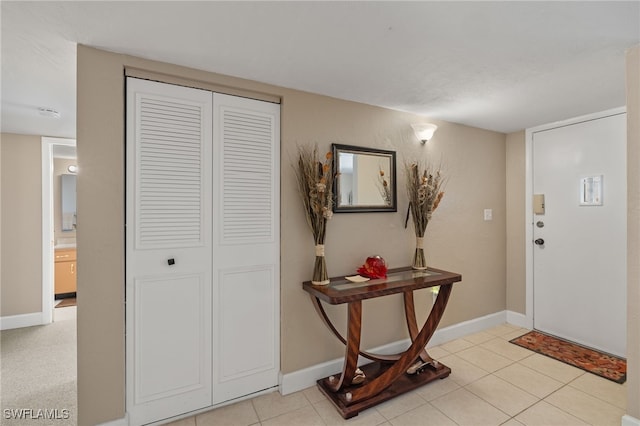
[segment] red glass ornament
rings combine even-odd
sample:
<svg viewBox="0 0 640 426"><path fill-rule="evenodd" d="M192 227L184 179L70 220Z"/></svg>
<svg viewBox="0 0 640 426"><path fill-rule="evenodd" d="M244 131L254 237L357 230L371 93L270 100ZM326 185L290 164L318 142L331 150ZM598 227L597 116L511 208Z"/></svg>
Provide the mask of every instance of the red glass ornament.
<svg viewBox="0 0 640 426"><path fill-rule="evenodd" d="M386 278L387 274L387 268L385 260L380 256L369 256L365 262L357 271L361 275L372 279L381 278Z"/></svg>

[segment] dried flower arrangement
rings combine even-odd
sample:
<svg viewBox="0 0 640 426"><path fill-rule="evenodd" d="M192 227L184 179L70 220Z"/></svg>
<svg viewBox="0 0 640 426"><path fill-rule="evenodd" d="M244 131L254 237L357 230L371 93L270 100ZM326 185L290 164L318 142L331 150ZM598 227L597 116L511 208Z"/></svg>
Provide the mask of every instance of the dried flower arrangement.
<svg viewBox="0 0 640 426"><path fill-rule="evenodd" d="M386 178L384 170L380 166L379 170L378 183L378 189L382 197L384 202L386 206L391 206L392 201L391 196L391 191L389 183Z"/></svg>
<svg viewBox="0 0 640 426"><path fill-rule="evenodd" d="M315 260L312 281L313 285L325 285L329 283L324 252L324 245L327 221L331 219L333 212L333 191L334 178L332 174L332 152L326 152L323 162L319 159L317 147L298 146L298 160L295 168L299 191L303 204L306 219L314 237L315 245Z"/></svg>
<svg viewBox="0 0 640 426"><path fill-rule="evenodd" d="M415 162L413 163L405 163L406 181L406 185L409 201L409 207L414 225L416 240L416 248L412 265L413 269L426 269L427 267L424 252L424 236L427 225L431 218L433 213L437 208L444 195L443 188L443 179L440 168Z"/></svg>

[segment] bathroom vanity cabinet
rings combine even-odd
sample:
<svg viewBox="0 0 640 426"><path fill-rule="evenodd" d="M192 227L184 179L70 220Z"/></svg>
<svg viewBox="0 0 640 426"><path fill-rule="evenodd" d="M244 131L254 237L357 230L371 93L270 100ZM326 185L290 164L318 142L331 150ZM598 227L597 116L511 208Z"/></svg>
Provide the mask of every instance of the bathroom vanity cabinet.
<svg viewBox="0 0 640 426"><path fill-rule="evenodd" d="M77 287L76 282L77 269L76 252L76 248L55 249L55 294L56 296L69 293L75 293Z"/></svg>

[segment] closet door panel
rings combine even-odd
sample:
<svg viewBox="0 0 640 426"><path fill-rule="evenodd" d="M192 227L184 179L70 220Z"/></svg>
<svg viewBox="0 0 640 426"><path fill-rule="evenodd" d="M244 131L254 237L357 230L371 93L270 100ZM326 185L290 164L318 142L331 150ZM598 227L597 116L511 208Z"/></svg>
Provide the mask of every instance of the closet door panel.
<svg viewBox="0 0 640 426"><path fill-rule="evenodd" d="M129 78L127 82L127 196L126 219L127 409L131 425L146 424L212 405L212 346L211 215L211 184L212 92Z"/></svg>
<svg viewBox="0 0 640 426"><path fill-rule="evenodd" d="M196 391L202 389L202 375L205 368L200 354L208 352L202 347L203 341L202 336L208 328L202 319L207 317L205 301L208 295L204 275L170 276L164 279L154 277L137 279L135 283L135 299L136 303L134 321L136 325L135 333L137 340L135 383L135 399L138 404L157 399L178 396L186 391ZM175 286L180 287L180 293L176 295Z"/></svg>
<svg viewBox="0 0 640 426"><path fill-rule="evenodd" d="M278 361L275 357L273 320L276 314L274 310L274 268L270 266L221 270L219 276L218 299L225 302L220 305L219 317L229 324L220 324L220 338L219 381L226 382L253 374L268 371L278 366ZM266 318L270 321L259 321Z"/></svg>
<svg viewBox="0 0 640 426"><path fill-rule="evenodd" d="M280 105L236 97L214 94L214 198L219 214L214 216L214 404L265 389L277 386L279 370L279 189L280 185L279 156L280 135L279 131Z"/></svg>

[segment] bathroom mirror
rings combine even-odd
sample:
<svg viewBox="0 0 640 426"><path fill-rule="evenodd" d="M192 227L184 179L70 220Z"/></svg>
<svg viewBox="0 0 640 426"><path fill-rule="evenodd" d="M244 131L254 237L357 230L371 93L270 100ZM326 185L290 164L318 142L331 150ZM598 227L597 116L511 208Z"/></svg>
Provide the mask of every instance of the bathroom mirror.
<svg viewBox="0 0 640 426"><path fill-rule="evenodd" d="M61 218L62 222L61 229L63 231L72 231L76 229L76 175L70 174L61 174Z"/></svg>
<svg viewBox="0 0 640 426"><path fill-rule="evenodd" d="M390 151L346 145L332 144L334 171L336 181L333 187L335 199L333 212L397 212L396 193L396 162L395 151Z"/></svg>

